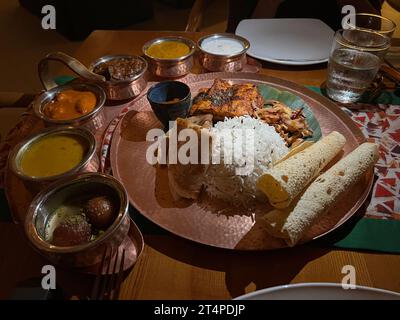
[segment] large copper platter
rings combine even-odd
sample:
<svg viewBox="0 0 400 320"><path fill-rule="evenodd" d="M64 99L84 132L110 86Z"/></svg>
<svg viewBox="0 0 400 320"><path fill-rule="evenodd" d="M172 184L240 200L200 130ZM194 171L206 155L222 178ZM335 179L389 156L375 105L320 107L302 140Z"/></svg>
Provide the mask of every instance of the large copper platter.
<svg viewBox="0 0 400 320"><path fill-rule="evenodd" d="M132 105L132 110L121 120L114 134L111 146L111 163L114 176L120 180L126 188L131 202L143 215L158 225L171 232L182 237L204 244L222 248L248 250L262 250L286 247L285 243L281 240L270 237L265 231L260 217L269 210L267 205L248 212L231 209L232 205L219 203L204 199L200 202L175 202L170 193L168 185L167 169L154 167L147 163L145 156L147 147L150 143L145 141L146 131L159 125L152 112L145 96ZM306 88L291 82L267 76L243 73L210 73L189 77L184 80L192 88L192 95L196 94L200 88L211 86L213 81L217 77L230 80L235 83L247 81L257 84L264 83L275 87L281 90L287 90L299 96L309 104L320 124L323 136L334 130L341 132L347 139L343 154L347 154L365 140L361 132L349 117L332 102ZM353 215L366 199L372 185L373 173L369 172L327 215L312 228L303 241L306 242L326 234L341 225Z"/></svg>

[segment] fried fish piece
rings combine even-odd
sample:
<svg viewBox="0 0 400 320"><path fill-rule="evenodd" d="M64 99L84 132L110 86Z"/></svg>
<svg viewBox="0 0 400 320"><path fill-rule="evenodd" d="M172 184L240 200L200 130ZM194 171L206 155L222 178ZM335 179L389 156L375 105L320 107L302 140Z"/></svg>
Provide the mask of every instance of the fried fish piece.
<svg viewBox="0 0 400 320"><path fill-rule="evenodd" d="M220 79L215 79L213 85L208 89L204 89L200 90L199 94L194 98L192 107L190 111L191 115L206 114L212 114L215 120L222 120L226 117L237 117L245 115L248 115L252 116L258 109L263 107L264 102L263 98L259 93L256 86L254 84L248 83L234 84L232 85L227 81Z"/></svg>

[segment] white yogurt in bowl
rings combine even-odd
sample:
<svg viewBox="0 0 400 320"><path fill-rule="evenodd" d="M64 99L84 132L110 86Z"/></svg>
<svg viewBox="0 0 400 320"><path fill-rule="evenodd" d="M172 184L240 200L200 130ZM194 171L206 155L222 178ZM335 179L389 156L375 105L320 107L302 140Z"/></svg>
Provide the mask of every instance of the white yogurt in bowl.
<svg viewBox="0 0 400 320"><path fill-rule="evenodd" d="M201 44L201 49L209 53L219 55L228 55L226 56L235 55L241 53L244 49L243 43L239 40L227 37L211 37L203 40Z"/></svg>
<svg viewBox="0 0 400 320"><path fill-rule="evenodd" d="M226 33L215 33L217 34L208 35L199 39L197 43L200 50L199 60L202 67L206 70L214 72L236 72L242 70L247 62L246 53L250 46L249 41L242 37L237 35Z"/></svg>

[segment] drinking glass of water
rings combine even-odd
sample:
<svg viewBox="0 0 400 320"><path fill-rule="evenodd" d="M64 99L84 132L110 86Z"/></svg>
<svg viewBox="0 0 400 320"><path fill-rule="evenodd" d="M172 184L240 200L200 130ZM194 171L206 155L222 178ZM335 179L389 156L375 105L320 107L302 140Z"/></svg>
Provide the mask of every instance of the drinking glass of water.
<svg viewBox="0 0 400 320"><path fill-rule="evenodd" d="M347 19L343 23L343 29L355 29L372 30L384 35L388 36L390 38L392 37L394 32L395 32L396 26L395 22L385 17L379 15L367 13L357 13L355 14L347 15Z"/></svg>
<svg viewBox="0 0 400 320"><path fill-rule="evenodd" d="M327 94L332 99L342 103L350 103L359 100L368 87L374 79L380 67L381 61L388 50L390 46L390 37L370 30L358 29L343 29L336 32L328 64Z"/></svg>

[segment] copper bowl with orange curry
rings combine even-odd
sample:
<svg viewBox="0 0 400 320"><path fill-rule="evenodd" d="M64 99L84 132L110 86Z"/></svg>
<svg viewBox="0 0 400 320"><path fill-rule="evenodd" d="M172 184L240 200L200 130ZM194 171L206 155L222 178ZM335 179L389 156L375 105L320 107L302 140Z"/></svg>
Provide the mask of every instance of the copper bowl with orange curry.
<svg viewBox="0 0 400 320"><path fill-rule="evenodd" d="M98 85L86 83L72 83L59 86L44 92L35 98L33 108L36 116L43 120L46 126L65 125L76 127L85 127L91 131L94 132L101 128L105 122L105 117L103 108L106 98L104 90Z"/></svg>

